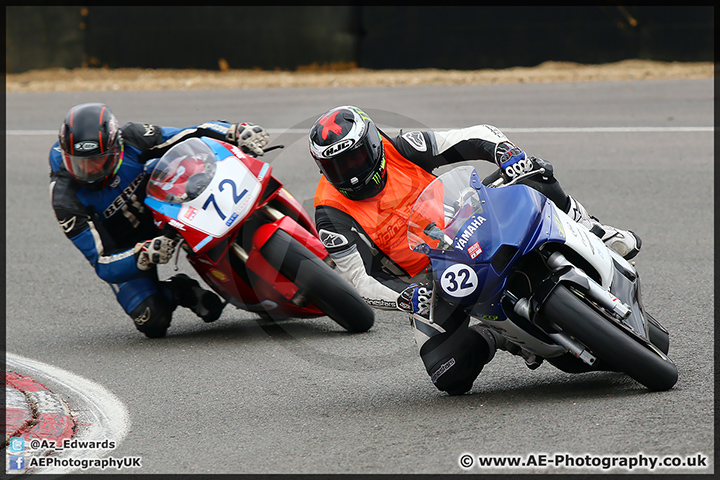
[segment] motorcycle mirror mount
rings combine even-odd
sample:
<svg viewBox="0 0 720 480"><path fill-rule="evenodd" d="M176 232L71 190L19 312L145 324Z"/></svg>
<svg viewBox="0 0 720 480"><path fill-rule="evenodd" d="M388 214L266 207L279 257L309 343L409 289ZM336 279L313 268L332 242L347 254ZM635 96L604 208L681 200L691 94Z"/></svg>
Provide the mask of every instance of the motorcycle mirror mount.
<svg viewBox="0 0 720 480"><path fill-rule="evenodd" d="M470 186L471 186L477 190L481 188L483 185L481 180L477 172L477 170L473 169L470 180Z"/></svg>

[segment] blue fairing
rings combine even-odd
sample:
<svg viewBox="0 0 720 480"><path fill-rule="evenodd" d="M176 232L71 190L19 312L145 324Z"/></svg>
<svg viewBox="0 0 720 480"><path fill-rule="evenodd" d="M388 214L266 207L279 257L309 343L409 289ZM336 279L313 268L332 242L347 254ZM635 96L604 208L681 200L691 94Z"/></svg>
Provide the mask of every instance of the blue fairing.
<svg viewBox="0 0 720 480"><path fill-rule="evenodd" d="M447 270L459 263L469 265L477 276L477 288L468 294L467 290L459 289L457 298L452 296L453 290L444 288L442 293L450 303L471 304L489 302L496 303L514 266L522 256L548 241L564 242L564 236L558 231L553 216L554 205L540 193L524 185L514 185L502 188L490 188L477 184L476 188L482 203L482 212L477 212L465 221L461 227L456 229L453 246L454 250L431 249L428 253L441 286L444 279L448 281L448 275L459 273L457 267Z"/></svg>
<svg viewBox="0 0 720 480"><path fill-rule="evenodd" d="M201 137L201 140L211 148L214 152L216 161L220 162L228 157L233 156L233 153L226 147L214 140L208 137Z"/></svg>

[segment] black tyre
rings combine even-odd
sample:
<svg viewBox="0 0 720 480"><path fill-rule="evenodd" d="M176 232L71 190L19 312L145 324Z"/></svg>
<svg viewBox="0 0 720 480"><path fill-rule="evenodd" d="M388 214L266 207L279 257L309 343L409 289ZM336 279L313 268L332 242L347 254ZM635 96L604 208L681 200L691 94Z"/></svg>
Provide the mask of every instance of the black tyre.
<svg viewBox="0 0 720 480"><path fill-rule="evenodd" d="M667 354L669 350L669 333L651 314L646 313L649 329L649 340L660 349L663 353Z"/></svg>
<svg viewBox="0 0 720 480"><path fill-rule="evenodd" d="M674 386L678 378L678 373L676 365L656 347L651 347L632 337L619 326L605 317L564 285L558 285L547 299L540 312L545 319L557 325L574 338L586 346L595 356L628 375L651 390L658 391L668 390Z"/></svg>
<svg viewBox="0 0 720 480"><path fill-rule="evenodd" d="M286 232L279 230L265 243L260 252L265 259L284 276L295 283L310 302L348 331L356 333L368 331L374 323L374 311L359 295L352 285L340 276L330 267Z"/></svg>

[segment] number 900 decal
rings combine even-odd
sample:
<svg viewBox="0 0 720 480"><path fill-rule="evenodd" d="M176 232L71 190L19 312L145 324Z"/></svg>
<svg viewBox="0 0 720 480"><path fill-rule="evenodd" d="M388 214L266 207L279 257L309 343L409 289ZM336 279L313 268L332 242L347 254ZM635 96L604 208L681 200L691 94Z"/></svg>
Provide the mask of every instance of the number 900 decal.
<svg viewBox="0 0 720 480"><path fill-rule="evenodd" d="M455 264L446 269L442 274L440 285L444 292L453 297L465 297L475 291L478 285L478 278L476 272L467 266L462 264Z"/></svg>

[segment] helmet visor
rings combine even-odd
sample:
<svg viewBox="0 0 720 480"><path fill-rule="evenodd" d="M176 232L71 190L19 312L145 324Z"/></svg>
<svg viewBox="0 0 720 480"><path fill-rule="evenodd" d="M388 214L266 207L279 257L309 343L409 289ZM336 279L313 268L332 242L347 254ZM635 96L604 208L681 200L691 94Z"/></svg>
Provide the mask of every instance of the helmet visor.
<svg viewBox="0 0 720 480"><path fill-rule="evenodd" d="M359 147L329 159L318 159L318 164L323 174L330 183L339 188L346 190L351 190L362 188L374 172L380 158L378 150L373 151L364 141Z"/></svg>
<svg viewBox="0 0 720 480"><path fill-rule="evenodd" d="M77 156L63 153L66 168L77 180L83 183L93 183L102 180L115 173L120 164L123 154L124 149L116 144L109 152L103 154L91 156Z"/></svg>

